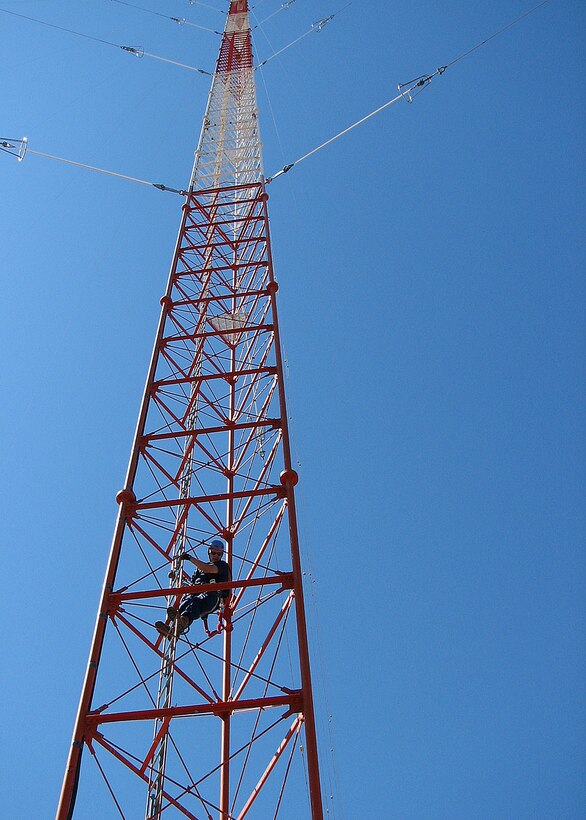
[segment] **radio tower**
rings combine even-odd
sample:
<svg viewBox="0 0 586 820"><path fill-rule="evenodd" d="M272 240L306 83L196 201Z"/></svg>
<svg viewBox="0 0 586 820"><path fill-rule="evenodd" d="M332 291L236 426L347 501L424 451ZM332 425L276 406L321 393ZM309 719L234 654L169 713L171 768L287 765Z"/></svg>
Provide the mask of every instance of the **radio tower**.
<svg viewBox="0 0 586 820"><path fill-rule="evenodd" d="M297 478L291 460L272 263L247 0L231 1L186 198L124 487L117 495L119 512L56 820L123 817L215 819L323 817L294 493ZM233 579L214 587L226 591L222 612L210 614L208 625L197 619L183 635L166 612L191 593L214 589L213 585L192 587L183 552L208 562L207 546L214 540L222 540ZM165 636L154 628L157 619L170 625Z"/></svg>

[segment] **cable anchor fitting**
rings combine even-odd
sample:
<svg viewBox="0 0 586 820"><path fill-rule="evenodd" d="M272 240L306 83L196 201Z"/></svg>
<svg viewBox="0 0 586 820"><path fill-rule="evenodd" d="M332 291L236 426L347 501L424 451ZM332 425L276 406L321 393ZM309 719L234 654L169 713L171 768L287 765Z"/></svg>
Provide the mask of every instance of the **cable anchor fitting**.
<svg viewBox="0 0 586 820"><path fill-rule="evenodd" d="M162 184L151 183L152 187L153 187L161 191L166 192L165 191L178 194L183 196L187 196L187 191L173 188Z"/></svg>
<svg viewBox="0 0 586 820"><path fill-rule="evenodd" d="M28 138L24 137L20 139L9 138L5 137L0 137L0 151L16 156L19 162L23 160L27 152L28 144Z"/></svg>
<svg viewBox="0 0 586 820"><path fill-rule="evenodd" d="M270 184L273 180L286 173L292 169L296 163L295 162L284 166L284 167L272 176L265 179L265 183L266 185Z"/></svg>
<svg viewBox="0 0 586 820"><path fill-rule="evenodd" d="M441 66L432 75L422 75L404 83L399 83L397 87L401 95L406 102L412 103L414 98L428 87L432 81L434 77L442 75L446 70L448 66Z"/></svg>

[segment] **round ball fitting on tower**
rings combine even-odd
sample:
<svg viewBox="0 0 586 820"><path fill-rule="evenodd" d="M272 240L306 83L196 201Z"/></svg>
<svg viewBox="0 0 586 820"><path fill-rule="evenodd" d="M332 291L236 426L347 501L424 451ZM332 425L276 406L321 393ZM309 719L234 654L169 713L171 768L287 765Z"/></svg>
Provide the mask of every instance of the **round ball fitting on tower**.
<svg viewBox="0 0 586 820"><path fill-rule="evenodd" d="M120 505L129 503L131 504L136 503L136 497L132 489L126 488L119 490L116 496L116 502Z"/></svg>
<svg viewBox="0 0 586 820"><path fill-rule="evenodd" d="M267 285L267 292L270 294L276 294L279 288L279 286L277 282L273 280L271 280Z"/></svg>
<svg viewBox="0 0 586 820"><path fill-rule="evenodd" d="M162 297L161 296L160 302L161 306L167 310L171 309L173 305L173 301L170 296L166 295Z"/></svg>
<svg viewBox="0 0 586 820"><path fill-rule="evenodd" d="M282 485L292 484L290 485L295 486L298 482L299 478L297 473L295 470L289 469L281 472L280 477L280 481Z"/></svg>

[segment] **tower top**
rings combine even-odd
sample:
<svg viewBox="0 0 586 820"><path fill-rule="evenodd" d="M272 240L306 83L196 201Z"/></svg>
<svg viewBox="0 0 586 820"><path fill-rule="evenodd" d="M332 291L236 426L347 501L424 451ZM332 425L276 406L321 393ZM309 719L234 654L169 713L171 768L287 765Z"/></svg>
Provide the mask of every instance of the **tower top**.
<svg viewBox="0 0 586 820"><path fill-rule="evenodd" d="M248 0L232 0L227 18L216 70L218 74L243 69L252 69L253 64L248 6Z"/></svg>
<svg viewBox="0 0 586 820"><path fill-rule="evenodd" d="M191 181L191 190L199 190L233 186L260 182L263 178L261 145L258 121L251 35L247 0L232 0L227 18L195 158Z"/></svg>

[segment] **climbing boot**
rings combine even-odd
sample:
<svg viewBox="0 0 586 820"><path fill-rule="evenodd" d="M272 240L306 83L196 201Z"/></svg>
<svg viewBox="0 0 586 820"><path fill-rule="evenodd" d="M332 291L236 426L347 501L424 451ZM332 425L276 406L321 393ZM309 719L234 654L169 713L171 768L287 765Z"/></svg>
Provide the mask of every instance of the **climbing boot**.
<svg viewBox="0 0 586 820"><path fill-rule="evenodd" d="M161 621L157 621L154 625L157 631L163 636L168 637L172 635L172 630L168 625Z"/></svg>
<svg viewBox="0 0 586 820"><path fill-rule="evenodd" d="M180 615L176 618L175 625L175 634L178 636L185 632L190 626L190 621L188 617L184 615Z"/></svg>

